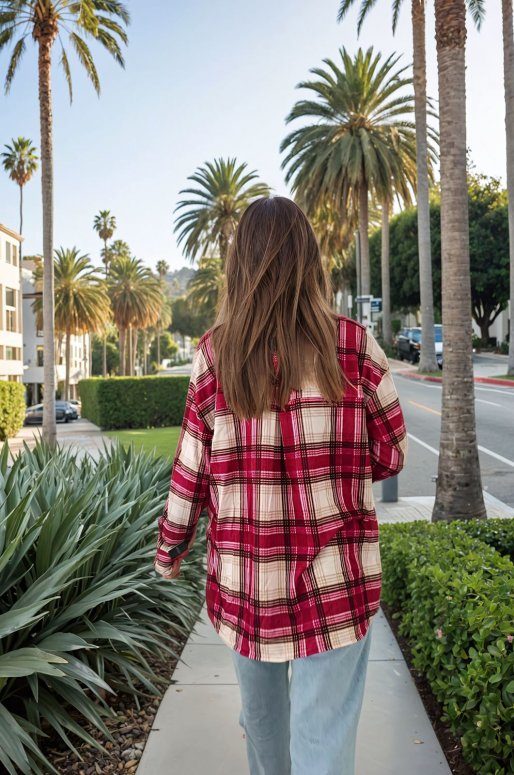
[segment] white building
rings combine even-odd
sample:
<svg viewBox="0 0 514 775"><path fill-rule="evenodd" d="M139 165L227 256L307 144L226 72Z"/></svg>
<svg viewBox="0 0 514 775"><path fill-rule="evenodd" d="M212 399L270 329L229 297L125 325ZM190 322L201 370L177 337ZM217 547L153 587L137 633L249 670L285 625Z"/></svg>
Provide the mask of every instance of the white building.
<svg viewBox="0 0 514 775"><path fill-rule="evenodd" d="M22 309L19 260L21 236L14 231L0 224L0 380L21 382L23 375L23 358Z"/></svg>
<svg viewBox="0 0 514 775"><path fill-rule="evenodd" d="M25 368L23 378L27 386L27 403L30 405L42 402L43 374L43 331L38 329L36 316L33 310L33 301L41 296L41 289L36 286L34 275L35 263L31 260L23 260L22 270L24 335L23 346L23 356ZM84 379L90 375L89 359L90 339L89 335L71 335L70 394L70 398L78 398L77 384L80 379ZM57 389L62 391L64 385L66 368L65 355L65 336L58 336L56 342L56 356L55 377Z"/></svg>

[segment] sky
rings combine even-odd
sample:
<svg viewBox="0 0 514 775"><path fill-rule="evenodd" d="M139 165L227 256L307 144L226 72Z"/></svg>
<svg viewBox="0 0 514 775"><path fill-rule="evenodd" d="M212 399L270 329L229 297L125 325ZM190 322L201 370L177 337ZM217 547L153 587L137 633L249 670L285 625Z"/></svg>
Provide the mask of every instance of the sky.
<svg viewBox="0 0 514 775"><path fill-rule="evenodd" d="M280 143L289 130L284 121L294 102L306 95L295 86L327 57L337 59L341 45L351 52L371 46L384 55L401 52L404 65L411 62L410 2L405 0L396 36L391 33L391 0L380 0L369 16L358 39L356 32L356 9L339 25L337 21L338 0L187 0L133 0L127 3L131 16L125 70L92 43L102 85L100 100L71 53L75 96L71 108L61 68L53 66L55 247L77 247L99 265L100 240L92 228L94 216L100 209L109 209L117 218L116 238L127 241L134 255L153 267L163 258L173 270L188 264L173 234L173 212L189 176L206 161L222 156L236 156L273 188L275 194L289 195L281 165ZM503 82L500 2L487 3L487 19L478 33L468 17L467 80L468 149L477 171L504 179L505 151ZM39 146L36 56L31 43L8 96L0 92L0 147L21 134ZM40 179L38 174L25 188L24 255L42 252L42 232ZM18 229L18 189L0 169L0 223ZM427 28L428 94L437 99L437 74L433 18L428 11ZM4 78L8 57L0 53L0 77Z"/></svg>

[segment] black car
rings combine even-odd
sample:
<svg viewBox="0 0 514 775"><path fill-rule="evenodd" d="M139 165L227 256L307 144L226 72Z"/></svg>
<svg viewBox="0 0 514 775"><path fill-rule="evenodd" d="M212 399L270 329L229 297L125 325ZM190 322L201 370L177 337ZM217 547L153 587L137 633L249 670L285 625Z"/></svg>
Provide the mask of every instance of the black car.
<svg viewBox="0 0 514 775"><path fill-rule="evenodd" d="M77 409L67 402L58 400L55 405L56 422L68 423L70 420L77 419L78 415ZM41 424L43 420L43 404L37 404L27 408L25 418L25 425L36 424Z"/></svg>
<svg viewBox="0 0 514 775"><path fill-rule="evenodd" d="M419 361L422 336L422 329L419 327L405 328L400 331L397 338L397 352L399 360L408 360L414 364ZM441 324L434 325L436 357L439 367L442 368L443 358L443 349L442 326Z"/></svg>

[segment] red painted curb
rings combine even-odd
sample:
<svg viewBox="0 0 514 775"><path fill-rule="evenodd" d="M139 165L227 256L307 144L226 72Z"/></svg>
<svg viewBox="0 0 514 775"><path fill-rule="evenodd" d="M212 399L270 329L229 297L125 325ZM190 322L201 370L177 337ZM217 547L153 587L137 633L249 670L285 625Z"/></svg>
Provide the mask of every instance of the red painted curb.
<svg viewBox="0 0 514 775"><path fill-rule="evenodd" d="M411 379L427 381L438 383L442 383L442 378L429 375L425 375L407 370L398 370L396 373ZM475 383L494 385L514 389L514 380L506 380L494 378L480 377L475 377L474 380Z"/></svg>

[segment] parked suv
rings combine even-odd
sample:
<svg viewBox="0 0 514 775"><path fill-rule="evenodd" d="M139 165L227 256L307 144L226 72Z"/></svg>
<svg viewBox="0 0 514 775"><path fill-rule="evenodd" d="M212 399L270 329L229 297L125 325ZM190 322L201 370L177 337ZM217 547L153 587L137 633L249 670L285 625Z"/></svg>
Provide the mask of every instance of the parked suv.
<svg viewBox="0 0 514 775"><path fill-rule="evenodd" d="M422 329L419 327L405 328L400 331L397 338L397 353L400 360L408 360L414 364L419 361L422 336ZM442 368L443 358L442 325L438 324L434 325L436 357L439 368Z"/></svg>

